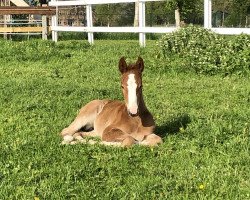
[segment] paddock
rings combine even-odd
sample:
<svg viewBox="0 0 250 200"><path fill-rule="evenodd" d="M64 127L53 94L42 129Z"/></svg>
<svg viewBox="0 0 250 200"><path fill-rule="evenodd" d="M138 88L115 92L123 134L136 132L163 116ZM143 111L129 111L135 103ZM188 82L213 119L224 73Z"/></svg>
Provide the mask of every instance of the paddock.
<svg viewBox="0 0 250 200"><path fill-rule="evenodd" d="M183 60L173 57L166 60L157 57L155 41L147 41L146 48L140 48L137 40L128 41L96 40L94 46L89 45L87 41L61 41L57 43L39 40L19 41L0 40L1 51L0 74L0 132L1 138L0 149L0 178L1 182L0 195L2 199L106 199L184 199L248 199L250 174L249 161L249 132L250 128L249 119L250 114L249 105L249 76L234 75L225 77L221 74L213 75L197 74L191 71L185 72L176 68L184 66ZM143 73L143 92L147 106L153 115L157 125L156 133L162 135L163 143L157 147L152 148L135 145L131 148L121 148L99 145L80 144L72 145L61 145L60 131L73 120L81 106L94 99L114 99L123 100L117 66L120 56L125 54L129 62L133 62L139 54L145 60L145 69Z"/></svg>
<svg viewBox="0 0 250 200"><path fill-rule="evenodd" d="M203 28L189 26L166 34L159 40L148 40L147 45L141 48L137 40L95 40L95 45L85 40L54 41L48 40L34 40L14 41L0 39L0 138L0 199L130 199L134 200L155 199L163 200L168 199L180 200L185 199L250 199L250 160L249 147L250 129L249 116L250 90L249 86L250 78L250 35L238 35L226 37L212 33ZM60 134L63 128L72 122L81 107L94 99L108 99L124 101L118 64L123 55L128 63L133 63L140 55L145 65L143 72L143 93L147 107L152 114L156 124L155 133L161 137L163 142L157 146L147 147L136 144L129 148L105 146L97 139L95 144L83 143L62 145ZM55 23L53 32L59 32ZM182 37L188 35L193 37Z"/></svg>

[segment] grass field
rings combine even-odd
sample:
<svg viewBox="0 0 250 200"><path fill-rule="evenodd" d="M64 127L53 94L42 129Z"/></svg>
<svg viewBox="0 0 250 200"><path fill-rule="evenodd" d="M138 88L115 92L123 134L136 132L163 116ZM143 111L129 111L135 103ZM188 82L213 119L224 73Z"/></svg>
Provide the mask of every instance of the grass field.
<svg viewBox="0 0 250 200"><path fill-rule="evenodd" d="M155 41L148 41L145 49L138 48L138 41L96 41L94 46L89 46L86 42L72 41L54 43L38 41L13 42L0 40L0 139L0 199L176 199L250 199L250 83L250 76L241 77L232 75L227 77L198 75L190 72L181 73L173 70L173 65L178 65L178 61L168 63L163 59L157 58L156 53ZM138 54L145 60L145 68L143 77L145 102L155 118L157 125L156 133L163 136L164 143L157 148L149 148L138 146L123 149L98 145L60 145L61 139L57 134L73 120L79 108L90 100L99 98L122 99L117 66L121 56L126 56L128 61L136 61Z"/></svg>

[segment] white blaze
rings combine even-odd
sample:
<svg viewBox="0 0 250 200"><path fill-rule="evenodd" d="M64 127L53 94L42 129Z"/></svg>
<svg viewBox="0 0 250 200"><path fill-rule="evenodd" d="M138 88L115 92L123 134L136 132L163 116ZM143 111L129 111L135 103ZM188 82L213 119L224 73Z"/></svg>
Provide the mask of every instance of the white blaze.
<svg viewBox="0 0 250 200"><path fill-rule="evenodd" d="M127 83L128 91L128 106L127 104L128 109L131 114L137 114L138 107L137 103L137 99L136 90L137 86L135 78L135 74L129 74Z"/></svg>

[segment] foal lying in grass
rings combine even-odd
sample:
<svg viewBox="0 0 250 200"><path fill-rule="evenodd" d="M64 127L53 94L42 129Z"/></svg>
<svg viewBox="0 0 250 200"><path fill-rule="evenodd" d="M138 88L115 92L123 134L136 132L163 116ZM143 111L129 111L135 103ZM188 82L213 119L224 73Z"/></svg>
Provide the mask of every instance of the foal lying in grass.
<svg viewBox="0 0 250 200"><path fill-rule="evenodd" d="M136 144L151 146L154 146L162 143L162 139L153 132L155 128L155 123L153 117L146 107L143 99L142 90L142 74L144 67L143 59L139 57L136 63L127 65L127 64L123 56L119 62L119 69L121 73L121 85L125 102L114 100L94 100L82 107L76 119L66 128L62 130L61 134L64 140L63 143L70 143L83 142L96 143L92 140L85 140L84 137L88 136L101 138L100 144L120 146L129 146ZM81 131L83 129L92 129L92 131L87 132Z"/></svg>

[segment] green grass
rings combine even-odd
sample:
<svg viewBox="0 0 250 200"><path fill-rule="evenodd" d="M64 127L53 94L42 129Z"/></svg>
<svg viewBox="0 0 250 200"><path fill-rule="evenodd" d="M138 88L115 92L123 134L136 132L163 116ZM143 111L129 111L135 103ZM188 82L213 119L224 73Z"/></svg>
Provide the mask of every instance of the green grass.
<svg viewBox="0 0 250 200"><path fill-rule="evenodd" d="M250 98L249 77L232 76L228 77L197 75L193 73L178 73L171 69L171 65L177 65L178 61L170 63L156 57L155 41L147 41L147 47L143 49L138 47L138 41L96 41L94 46L89 46L86 42L72 41L54 43L35 40L20 42L0 41L0 139L0 199L33 199L37 197L41 199L217 199L250 199L250 150L249 146L250 132L249 118L250 114ZM130 62L136 60L138 55L142 56L145 62L145 68L143 80L145 101L148 107L153 114L158 126L155 132L163 136L164 142L161 146L152 149L139 146L135 146L127 149L107 147L98 145L74 145L64 146L60 145L61 139L57 134L73 120L81 106L93 99L99 98L122 99L119 82L118 62L121 56L126 56Z"/></svg>

